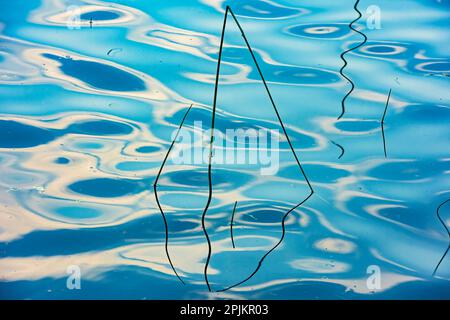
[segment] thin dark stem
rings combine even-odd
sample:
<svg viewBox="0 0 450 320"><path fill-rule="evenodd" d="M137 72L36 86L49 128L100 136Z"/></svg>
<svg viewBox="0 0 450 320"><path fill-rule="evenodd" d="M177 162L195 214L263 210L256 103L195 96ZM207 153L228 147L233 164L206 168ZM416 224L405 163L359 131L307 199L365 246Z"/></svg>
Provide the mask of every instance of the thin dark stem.
<svg viewBox="0 0 450 320"><path fill-rule="evenodd" d="M230 235L232 243L233 248L235 248L234 238L233 235L233 231L234 217L237 204L237 200L234 205L232 214L231 218L230 227Z"/></svg>
<svg viewBox="0 0 450 320"><path fill-rule="evenodd" d="M439 220L446 230L449 237L450 239L450 231L447 226L445 222L440 215L440 211L441 207L445 205L446 203L450 202L450 198L439 205L437 209L437 216ZM434 277L438 269L444 258L448 252L450 248L450 242L445 252L436 266L433 272L432 276Z"/></svg>
<svg viewBox="0 0 450 320"><path fill-rule="evenodd" d="M291 150L298 165L308 185L309 189L313 192L313 190L309 180L306 175L302 166L296 154L293 146L288 135L285 127L277 108L269 89L261 70L255 56L253 51L249 43L241 26L236 17L232 11L231 8L227 7L232 16L236 23L240 31L254 62L262 81L275 112L283 131Z"/></svg>
<svg viewBox="0 0 450 320"><path fill-rule="evenodd" d="M252 57L254 63L260 76L264 86L277 117L284 134L289 145L292 153L303 176L310 190L308 196L302 201L286 212L282 220L282 234L280 240L267 252L263 256L259 261L256 268L248 277L241 281L224 289L217 291L222 292L230 289L240 285L244 283L253 277L260 269L265 258L281 244L285 236L285 221L289 214L300 206L308 200L314 193L312 186L296 154L293 146L291 142L288 134L269 89L258 63L253 51L250 45L240 24L230 7L227 6L226 14L229 11L231 14L239 29L249 51Z"/></svg>
<svg viewBox="0 0 450 320"><path fill-rule="evenodd" d="M387 158L386 140L385 138L384 125L384 120L386 116L387 110L389 103L392 90L393 89L390 89L388 95L387 100L385 106L384 112L382 117L381 124L382 135L384 151L385 158Z"/></svg>
<svg viewBox="0 0 450 320"><path fill-rule="evenodd" d="M229 7L227 7L225 12L222 30L219 52L216 74L214 94L212 115L211 130L210 143L208 163L208 174L209 192L207 201L206 205L202 214L202 228L206 238L208 246L208 253L204 269L204 277L209 291L212 291L209 283L208 278L207 272L211 256L211 244L206 228L205 218L212 199L212 158L214 137L215 117L217 102L218 86L220 70L224 37L226 25L227 18Z"/></svg>
<svg viewBox="0 0 450 320"><path fill-rule="evenodd" d="M361 0L357 0L354 5L354 9L358 14L359 16L349 24L349 28L355 32L363 36L364 38L363 42L360 43L356 46L349 49L343 52L342 52L340 56L344 63L339 72L340 72L341 76L345 78L351 85L351 88L343 98L341 102L341 112L337 119L340 120L343 116L344 115L346 110L345 107L345 103L346 99L350 96L353 91L355 87L355 86L352 80L346 76L343 72L348 63L345 57L346 54L359 48L364 45L367 41L368 39L366 35L353 27L353 24L357 22L362 16L362 14L358 9L357 7L360 1Z"/></svg>
<svg viewBox="0 0 450 320"><path fill-rule="evenodd" d="M345 151L343 147L339 144L331 140L331 144L332 143L341 150L341 152L338 158L339 159L344 155Z"/></svg>
<svg viewBox="0 0 450 320"><path fill-rule="evenodd" d="M264 255L260 260L257 267L248 277L241 281L235 284L223 289L216 291L219 292L223 292L238 286L246 282L254 276L259 270L260 269L265 258L273 251L283 242L285 235L285 221L289 214L298 207L308 200L313 194L314 193L310 193L303 201L293 208L288 211L284 216L282 222L282 235L280 239L276 244L274 247L273 247L267 252Z"/></svg>
<svg viewBox="0 0 450 320"><path fill-rule="evenodd" d="M179 126L176 134L165 156L157 175L155 181L153 185L156 202L162 216L165 228L165 252L172 269L179 280L184 284L184 282L178 274L172 262L168 249L169 236L168 235L168 223L161 205L159 199L157 191L157 184L161 174L164 166L173 147L175 143L181 129L188 114L192 107L192 103L184 115L184 116Z"/></svg>

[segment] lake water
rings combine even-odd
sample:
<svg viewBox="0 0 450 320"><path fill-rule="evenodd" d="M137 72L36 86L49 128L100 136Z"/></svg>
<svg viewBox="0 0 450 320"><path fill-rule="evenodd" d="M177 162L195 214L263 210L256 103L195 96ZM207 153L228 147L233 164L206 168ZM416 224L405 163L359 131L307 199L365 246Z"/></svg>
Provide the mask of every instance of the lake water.
<svg viewBox="0 0 450 320"><path fill-rule="evenodd" d="M381 299L450 298L450 254L445 255L450 238L450 131L450 28L450 4L448 0L360 1L357 8L364 15L351 26L368 38L348 27L358 17L354 1L308 0L217 0L125 1L0 0L0 299L30 299ZM211 164L212 192L209 200L208 162L178 163L171 158L161 166L178 126L192 103L181 129L193 135L200 121L204 131L210 129L214 104L216 129L273 129L282 137L272 159L277 170L268 175L261 174L261 165L218 163ZM233 17L228 12L215 102L215 82L224 15L229 4L249 42L290 140L286 138L249 50ZM164 218L158 207L153 186L161 168L157 191ZM210 147L206 138L196 149L207 153ZM305 174L294 158L289 140ZM231 240L231 216L234 236Z"/></svg>

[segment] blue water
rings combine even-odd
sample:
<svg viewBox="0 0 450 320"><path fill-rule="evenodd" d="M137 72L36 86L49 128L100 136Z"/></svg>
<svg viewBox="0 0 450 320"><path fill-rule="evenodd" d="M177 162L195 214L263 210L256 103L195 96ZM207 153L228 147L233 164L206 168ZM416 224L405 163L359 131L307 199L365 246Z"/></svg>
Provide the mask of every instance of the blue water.
<svg viewBox="0 0 450 320"><path fill-rule="evenodd" d="M351 87L339 72L343 64L340 54L362 42L363 37L349 28L349 23L358 17L352 0L252 0L90 1L36 0L18 1L0 0L0 299L71 299L88 298L167 299L383 299L450 298L450 254L444 257L433 277L433 272L449 246L450 202L441 206L439 221L436 209L450 197L450 45L450 3L446 0L362 0L357 6L364 16L353 26L368 36L366 44L344 56L349 63L343 72L356 86L347 99L345 115L338 121L342 100ZM268 255L253 278L223 293L208 291L203 274L208 248L200 219L208 196L207 165L179 165L168 162L160 178L159 196L168 222L170 255L184 285L176 277L165 255L165 229L152 186L175 131L190 104L194 104L184 126L191 129L195 120L210 125L221 31L226 4L231 6L248 37L293 145L315 194L286 218L286 234L281 245ZM208 272L211 288L216 291L243 280L256 269L259 259L281 238L281 219L287 210L305 198L309 191L285 140L280 143L280 170L274 176L261 176L259 170L243 166L213 165L213 196L205 219L212 249ZM219 128L280 128L251 56L233 20L229 16L225 33L215 122ZM74 265L81 269L81 289L67 288L68 267ZM381 28L369 29L367 8L373 4L381 9ZM384 124L387 157L384 152L380 122L390 88L392 92ZM371 265L379 268L380 287L366 285ZM229 224L234 202L238 200L234 228L235 249L231 246ZM78 27L68 27L70 6L79 9Z"/></svg>

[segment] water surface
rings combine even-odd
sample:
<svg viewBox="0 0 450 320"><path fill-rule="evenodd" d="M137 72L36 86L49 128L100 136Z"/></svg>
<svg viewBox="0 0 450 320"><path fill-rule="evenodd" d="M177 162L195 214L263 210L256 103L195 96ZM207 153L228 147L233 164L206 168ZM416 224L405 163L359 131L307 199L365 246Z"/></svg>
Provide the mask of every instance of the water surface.
<svg viewBox="0 0 450 320"><path fill-rule="evenodd" d="M449 235L435 212L440 204L450 198L450 155L449 32L450 6L448 0L360 1L359 8L365 15L353 26L367 35L367 43L345 56L349 64L344 71L356 86L346 102L346 114L337 122L343 98L351 86L339 73L343 63L339 54L364 40L348 26L358 15L353 9L354 1L308 0L262 0L82 1L44 0L0 1L0 299L28 299L124 298L129 299L378 299L450 298L450 255L444 257L434 277L433 271L449 245ZM244 28L298 156L316 193L286 219L286 235L281 245L266 258L259 272L246 283L222 293L209 293L202 274L208 249L201 225L201 215L208 196L207 166L179 166L169 162L161 177L160 197L168 217L170 255L185 285L178 280L166 259L164 222L154 199L153 184L172 137L189 105L194 104L184 126L191 129L195 120L210 123L222 23L226 5L230 5ZM214 193L206 219L213 247L209 271L211 286L216 291L244 279L254 270L261 256L280 239L282 214L308 194L305 178L301 175L286 142L280 142L280 169L275 176L261 177L258 170L233 166L213 166ZM236 25L229 19L225 35L217 105L217 125L221 128L280 128L258 73ZM81 267L81 290L69 290L66 285L68 265ZM381 9L381 29L368 29L366 9L373 4ZM381 287L374 289L366 285L370 265L381 269ZM380 122L389 90L393 89L385 120L386 152L385 158ZM230 240L229 221L235 200L238 204L235 219L235 250ZM450 203L441 207L440 214L446 226L450 227ZM80 19L74 19L67 10L78 10Z"/></svg>

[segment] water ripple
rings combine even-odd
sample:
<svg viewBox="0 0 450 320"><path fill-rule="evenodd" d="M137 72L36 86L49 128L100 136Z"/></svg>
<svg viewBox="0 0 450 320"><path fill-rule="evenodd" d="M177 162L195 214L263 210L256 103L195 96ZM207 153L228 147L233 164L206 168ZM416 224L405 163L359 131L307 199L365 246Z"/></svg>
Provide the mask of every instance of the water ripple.
<svg viewBox="0 0 450 320"><path fill-rule="evenodd" d="M341 101L344 81L339 73L341 51L359 44L347 23L356 17L351 3L334 1L297 3L293 1L252 0L136 1L88 1L77 3L32 0L4 2L0 11L0 173L0 299L148 298L153 299L358 299L449 298L449 294L448 215L448 205L435 212L450 192L450 138L449 51L444 40L449 38L447 4L426 0L383 3L381 29L371 29L361 20L358 29L370 39L352 51L348 77L358 85L352 94L354 104L338 122L335 116ZM260 176L259 166L214 164L211 172L213 193L204 226L200 218L208 198L207 164L177 164L170 159L162 171L157 193L166 216L167 234L154 196L153 183L187 106L194 104L182 128L199 136L195 121L202 121L205 130L210 121L223 14L230 4L252 46L252 57L237 25L228 24L224 40L214 126L219 129L280 129L253 58L257 61L292 144L281 133L278 149L280 169L274 175ZM82 291L66 290L67 266L78 265L82 270ZM393 92L384 126L389 143L389 159L383 158L380 123L389 87ZM285 217L285 213L308 194L308 185L298 170L292 151L302 159L302 165L315 192L306 203ZM214 290L233 287L225 292L208 293L203 273L208 250L202 227L209 233L211 248L208 278ZM382 288L374 290L367 287L367 268L374 264L382 270ZM283 242L265 259L256 276L238 286L234 286L253 273L262 257L280 241L284 217L285 230ZM180 285L167 258L164 243L167 235L172 262L187 286ZM233 242L229 232L233 215ZM205 145L198 145L196 150L205 151ZM362 1L358 10L366 10Z"/></svg>

